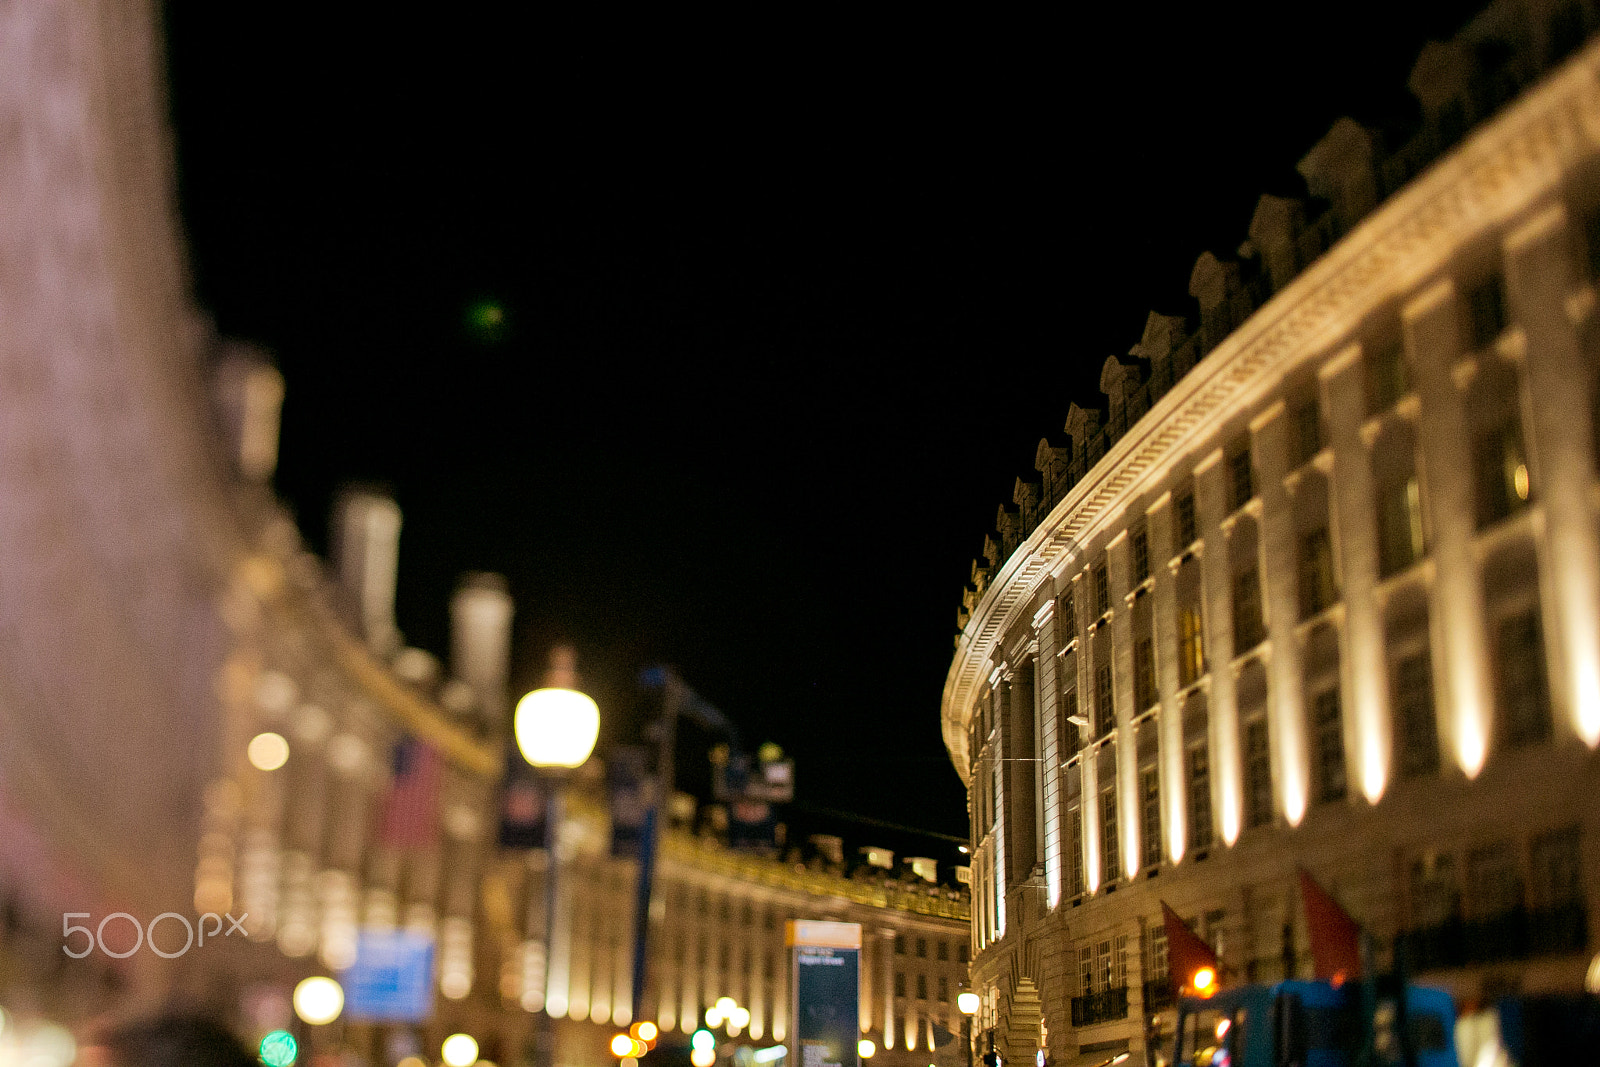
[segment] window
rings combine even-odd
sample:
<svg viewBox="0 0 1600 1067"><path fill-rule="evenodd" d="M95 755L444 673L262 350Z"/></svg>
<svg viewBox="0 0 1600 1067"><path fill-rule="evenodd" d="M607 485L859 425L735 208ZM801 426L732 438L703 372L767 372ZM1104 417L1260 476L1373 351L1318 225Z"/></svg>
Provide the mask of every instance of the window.
<svg viewBox="0 0 1600 1067"><path fill-rule="evenodd" d="M1174 507L1176 522L1177 545L1174 550L1174 555L1182 555L1198 538L1197 521L1195 500L1191 491L1177 496Z"/></svg>
<svg viewBox="0 0 1600 1067"><path fill-rule="evenodd" d="M1293 427L1297 448L1296 458L1299 464L1307 463L1321 450L1323 442L1319 408L1316 400L1312 397L1295 409Z"/></svg>
<svg viewBox="0 0 1600 1067"><path fill-rule="evenodd" d="M949 958L949 943L943 940L938 940L936 943L936 959L941 962L946 962Z"/></svg>
<svg viewBox="0 0 1600 1067"><path fill-rule="evenodd" d="M1402 658L1396 663L1394 673L1394 710L1400 748L1400 775L1407 778L1426 776L1437 772L1439 764L1436 721L1431 684L1431 668L1426 650Z"/></svg>
<svg viewBox="0 0 1600 1067"><path fill-rule="evenodd" d="M1267 722L1263 719L1257 719L1245 724L1245 757L1246 817L1248 826L1257 827L1271 824L1273 817L1272 788Z"/></svg>
<svg viewBox="0 0 1600 1067"><path fill-rule="evenodd" d="M1115 882L1120 875L1121 861L1117 820L1117 803L1115 787L1108 787L1101 792L1101 826L1102 882L1108 884Z"/></svg>
<svg viewBox="0 0 1600 1067"><path fill-rule="evenodd" d="M902 972L897 972L894 976L894 980L895 995L898 997L906 997L906 975Z"/></svg>
<svg viewBox="0 0 1600 1067"><path fill-rule="evenodd" d="M1513 414L1498 426L1479 434L1474 441L1475 497L1478 528L1483 529L1508 517L1523 508L1532 496L1531 479L1518 421Z"/></svg>
<svg viewBox="0 0 1600 1067"><path fill-rule="evenodd" d="M1114 979L1115 966L1113 948L1115 943L1110 938L1099 941L1096 947L1095 973L1095 984L1097 991L1104 991L1114 987Z"/></svg>
<svg viewBox="0 0 1600 1067"><path fill-rule="evenodd" d="M1475 918L1494 917L1518 910L1523 906L1522 880L1515 848L1509 841L1503 841L1469 852L1467 866L1467 903L1470 915Z"/></svg>
<svg viewBox="0 0 1600 1067"><path fill-rule="evenodd" d="M1158 700L1157 692L1152 638L1141 638L1134 643L1134 671L1136 711L1142 711L1154 705Z"/></svg>
<svg viewBox="0 0 1600 1067"><path fill-rule="evenodd" d="M1075 897L1083 894L1086 889L1085 880L1083 822L1081 808L1075 807L1068 812L1069 838L1069 895Z"/></svg>
<svg viewBox="0 0 1600 1067"><path fill-rule="evenodd" d="M1164 922L1154 922L1146 930L1145 978L1146 982L1166 978L1169 974L1168 942Z"/></svg>
<svg viewBox="0 0 1600 1067"><path fill-rule="evenodd" d="M1111 667L1107 665L1101 665L1096 672L1096 737L1103 737L1115 727L1115 716Z"/></svg>
<svg viewBox="0 0 1600 1067"><path fill-rule="evenodd" d="M1428 853L1413 862L1410 877L1410 895L1413 927L1421 928L1436 927L1444 924L1457 915L1460 903L1454 858L1448 854Z"/></svg>
<svg viewBox="0 0 1600 1067"><path fill-rule="evenodd" d="M1130 549L1132 568L1132 579L1135 584L1144 582L1150 575L1149 562L1148 539L1146 530L1142 527L1133 533L1130 539L1131 545Z"/></svg>
<svg viewBox="0 0 1600 1067"><path fill-rule="evenodd" d="M1317 693L1313 699L1313 740L1317 798L1323 803L1343 799L1346 794L1346 780L1343 738L1343 728L1338 688L1333 688Z"/></svg>
<svg viewBox="0 0 1600 1067"><path fill-rule="evenodd" d="M1228 458L1228 468L1230 492L1230 510L1238 510L1254 496L1254 490L1251 463L1251 455L1248 442Z"/></svg>
<svg viewBox="0 0 1600 1067"><path fill-rule="evenodd" d="M1532 843L1531 900L1534 908L1545 910L1578 903L1582 901L1581 866L1578 826L1572 826L1535 836Z"/></svg>
<svg viewBox="0 0 1600 1067"><path fill-rule="evenodd" d="M915 946L915 954L918 959L927 959L927 939L919 937L916 941Z"/></svg>
<svg viewBox="0 0 1600 1067"><path fill-rule="evenodd" d="M1201 743L1188 751L1188 798L1189 802L1188 835L1188 847L1192 850L1208 849L1212 841L1213 833L1208 751L1205 744Z"/></svg>
<svg viewBox="0 0 1600 1067"><path fill-rule="evenodd" d="M1201 614L1198 606L1184 607L1179 613L1179 665L1180 685L1187 687L1198 681L1205 671Z"/></svg>
<svg viewBox="0 0 1600 1067"><path fill-rule="evenodd" d="M894 950L896 955L905 955L906 951L906 944L904 934L896 934L895 939L895 946Z"/></svg>
<svg viewBox="0 0 1600 1067"><path fill-rule="evenodd" d="M1378 503L1378 517L1380 528L1380 567L1382 576L1387 577L1409 566L1426 553L1419 486L1417 476L1413 475L1404 481L1397 480L1381 487Z"/></svg>
<svg viewBox="0 0 1600 1067"><path fill-rule="evenodd" d="M916 979L917 1000L927 1000L927 980L925 974L917 974Z"/></svg>
<svg viewBox="0 0 1600 1067"><path fill-rule="evenodd" d="M1365 365L1369 415L1377 415L1390 409L1409 391L1410 385L1402 344L1397 337L1387 342L1376 346L1369 351Z"/></svg>
<svg viewBox="0 0 1600 1067"><path fill-rule="evenodd" d="M1079 960L1079 975L1080 995L1088 996L1095 991L1094 978L1094 953L1092 948L1086 945L1080 949Z"/></svg>
<svg viewBox="0 0 1600 1067"><path fill-rule="evenodd" d="M1070 586L1057 600L1057 617L1058 629L1057 640L1058 648L1066 648L1077 636L1077 628L1075 606L1074 591Z"/></svg>
<svg viewBox="0 0 1600 1067"><path fill-rule="evenodd" d="M963 943L958 945L957 954L957 962L963 964L969 963L969 946Z"/></svg>
<svg viewBox="0 0 1600 1067"><path fill-rule="evenodd" d="M1258 567L1253 563L1240 569L1233 577L1233 618L1236 647L1236 652L1243 652L1261 643L1265 636L1262 616Z"/></svg>
<svg viewBox="0 0 1600 1067"><path fill-rule="evenodd" d="M1158 867L1161 861L1161 818L1159 773L1156 767L1147 767L1141 773L1140 787L1142 814L1142 868Z"/></svg>
<svg viewBox="0 0 1600 1067"><path fill-rule="evenodd" d="M1545 661L1537 609L1531 607L1500 620L1497 627L1495 664L1497 717L1504 743L1512 747L1537 743L1548 739L1551 732L1551 718L1546 681Z"/></svg>
<svg viewBox="0 0 1600 1067"><path fill-rule="evenodd" d="M948 1002L949 998L949 981L947 976L942 975L938 977L938 999L943 1002Z"/></svg>
<svg viewBox="0 0 1600 1067"><path fill-rule="evenodd" d="M1506 327L1507 319L1503 289L1499 276L1494 274L1467 292L1466 297L1469 345L1474 350L1486 348L1496 340Z"/></svg>
<svg viewBox="0 0 1600 1067"><path fill-rule="evenodd" d="M1104 617L1111 609L1111 603L1107 567L1102 563L1093 568L1093 589L1095 601L1095 613L1097 619Z"/></svg>
<svg viewBox="0 0 1600 1067"><path fill-rule="evenodd" d="M1325 525L1302 536L1300 540L1299 594L1302 620L1316 615L1330 607L1337 599L1332 553L1328 530Z"/></svg>

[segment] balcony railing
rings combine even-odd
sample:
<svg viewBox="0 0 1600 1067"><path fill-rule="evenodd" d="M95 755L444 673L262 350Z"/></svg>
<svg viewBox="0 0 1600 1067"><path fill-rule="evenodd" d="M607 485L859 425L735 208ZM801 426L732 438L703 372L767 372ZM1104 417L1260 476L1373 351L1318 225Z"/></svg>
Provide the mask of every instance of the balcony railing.
<svg viewBox="0 0 1600 1067"><path fill-rule="evenodd" d="M1479 919L1452 919L1440 924L1408 931L1405 936L1411 966L1417 970L1429 970L1522 959L1542 955L1577 953L1585 952L1587 939L1587 915L1582 901L1545 909L1526 910L1519 909Z"/></svg>
<svg viewBox="0 0 1600 1067"><path fill-rule="evenodd" d="M1167 976L1143 982L1142 986L1143 998L1143 1012L1147 1014L1172 1007L1176 1001L1172 980Z"/></svg>
<svg viewBox="0 0 1600 1067"><path fill-rule="evenodd" d="M1127 987L1113 987L1094 993L1073 998L1071 1010L1072 1026L1077 1027L1124 1019L1128 1012Z"/></svg>

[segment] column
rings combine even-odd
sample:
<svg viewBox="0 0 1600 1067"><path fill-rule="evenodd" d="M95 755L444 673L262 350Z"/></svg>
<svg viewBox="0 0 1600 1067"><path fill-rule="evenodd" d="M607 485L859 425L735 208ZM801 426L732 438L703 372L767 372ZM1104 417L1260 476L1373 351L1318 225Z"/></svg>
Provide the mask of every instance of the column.
<svg viewBox="0 0 1600 1067"><path fill-rule="evenodd" d="M991 675L993 720L997 725L998 736L990 749L993 756L991 774L994 819L990 846L991 890L993 896L994 922L993 941L1004 937L1006 925L1007 848L1006 842L1010 821L1007 805L1008 795L1006 790L1004 754L1007 746L1006 736L1008 732L1005 669L1004 664Z"/></svg>
<svg viewBox="0 0 1600 1067"><path fill-rule="evenodd" d="M1259 477L1257 493L1262 505L1258 541L1258 564L1262 587L1261 593L1271 651L1267 663L1270 728L1277 803L1290 827L1299 825L1305 813L1309 794L1309 760L1305 724L1300 641L1298 634L1299 610L1297 563L1298 551L1294 505L1285 485L1287 458L1292 451L1284 405L1279 401L1252 422L1253 449Z"/></svg>
<svg viewBox="0 0 1600 1067"><path fill-rule="evenodd" d="M1159 765L1167 839L1165 852L1174 864L1182 859L1186 841L1186 819L1182 715L1177 700L1179 684L1177 613L1174 569L1169 565L1173 541L1171 495L1165 492L1151 507L1147 516L1154 582L1152 607L1158 690L1160 698Z"/></svg>
<svg viewBox="0 0 1600 1067"><path fill-rule="evenodd" d="M1330 507L1336 542L1340 547L1341 583L1344 611L1341 650L1341 700L1351 766L1369 803L1377 803L1387 786L1393 751L1383 619L1376 591L1380 573L1375 488L1369 454L1361 433L1366 407L1360 347L1351 347L1320 370L1322 396L1333 454L1333 473L1330 479Z"/></svg>
<svg viewBox="0 0 1600 1067"><path fill-rule="evenodd" d="M1231 570L1221 523L1227 512L1227 490L1222 449L1207 456L1195 472L1196 509L1202 540L1203 629L1209 679L1208 704L1210 719L1209 740L1213 772L1212 786L1214 809L1224 842L1231 847L1241 829L1242 775L1235 683L1231 667L1234 651L1231 609Z"/></svg>
<svg viewBox="0 0 1600 1067"><path fill-rule="evenodd" d="M1546 520L1539 540L1541 581L1547 616L1553 621L1547 641L1552 671L1551 690L1559 716L1563 710L1574 732L1592 749L1600 742L1600 526L1588 500L1596 477L1590 399L1593 394L1592 369L1583 352L1568 303L1571 294L1583 291L1573 269L1572 242L1564 209L1558 206L1547 209L1506 240L1508 297L1526 340L1521 402L1536 490ZM1592 329L1593 297L1590 293L1583 326Z"/></svg>
<svg viewBox="0 0 1600 1067"><path fill-rule="evenodd" d="M1475 524L1471 442L1463 399L1451 373L1461 353L1458 298L1451 281L1442 280L1411 301L1403 310L1404 337L1411 372L1421 402L1418 429L1426 512L1433 541L1432 553L1436 566L1430 606L1430 626L1435 652L1435 690L1451 721L1442 739L1448 740L1458 765L1469 778L1475 777L1485 762L1490 735L1488 648L1484 622L1482 593L1472 546Z"/></svg>
<svg viewBox="0 0 1600 1067"><path fill-rule="evenodd" d="M1041 822L1048 908L1054 909L1061 900L1063 876L1062 867L1060 793L1060 767L1062 760L1057 726L1059 689L1057 675L1060 668L1055 636L1055 600L1053 595L1032 619L1038 651L1035 676L1036 708L1042 787L1040 792Z"/></svg>
<svg viewBox="0 0 1600 1067"><path fill-rule="evenodd" d="M894 946L895 932L892 928L879 931L879 943L881 947L883 962L884 1013L883 1037L885 1049L893 1049L895 1044L894 961Z"/></svg>
<svg viewBox="0 0 1600 1067"><path fill-rule="evenodd" d="M1115 766L1119 840L1123 872L1129 878L1136 876L1139 867L1141 831L1137 798L1137 748L1132 721L1135 710L1134 686L1132 609L1127 600L1130 589L1129 537L1124 529L1107 546L1107 561L1112 611L1111 627L1114 701L1116 731Z"/></svg>

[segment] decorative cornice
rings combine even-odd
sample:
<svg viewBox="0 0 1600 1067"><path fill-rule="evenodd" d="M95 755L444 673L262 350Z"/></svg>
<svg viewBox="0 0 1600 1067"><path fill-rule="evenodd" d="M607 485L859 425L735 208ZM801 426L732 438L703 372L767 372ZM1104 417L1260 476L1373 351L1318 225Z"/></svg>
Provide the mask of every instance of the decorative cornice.
<svg viewBox="0 0 1600 1067"><path fill-rule="evenodd" d="M963 778L968 774L964 720L983 666L1002 635L1024 620L1041 577L1057 571L1085 540L1100 533L1110 511L1127 495L1156 481L1239 412L1250 408L1278 384L1282 367L1337 344L1366 312L1426 283L1459 248L1559 190L1563 177L1600 148L1600 41L1589 45L1374 211L1348 235L1251 316L1143 416L1072 489L994 575L960 637L943 693L941 723L948 752ZM1418 313L1414 302L1406 306L1408 316Z"/></svg>

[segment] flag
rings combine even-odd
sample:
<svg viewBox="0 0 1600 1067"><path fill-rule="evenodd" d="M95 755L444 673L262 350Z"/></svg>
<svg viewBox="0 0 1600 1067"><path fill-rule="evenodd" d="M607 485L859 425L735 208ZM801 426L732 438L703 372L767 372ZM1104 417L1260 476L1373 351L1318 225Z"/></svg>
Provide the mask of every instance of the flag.
<svg viewBox="0 0 1600 1067"><path fill-rule="evenodd" d="M1216 989L1221 969L1215 951L1189 928L1177 914L1163 900L1162 905L1164 925L1167 938L1169 974L1178 992L1190 991L1207 995ZM1195 982L1196 975L1206 969L1210 971L1209 980Z"/></svg>
<svg viewBox="0 0 1600 1067"><path fill-rule="evenodd" d="M405 736L396 743L392 756L392 777L382 806L379 839L386 846L394 848L427 848L437 843L439 822L438 814L444 766L442 758L432 746L414 737Z"/></svg>
<svg viewBox="0 0 1600 1067"><path fill-rule="evenodd" d="M547 788L520 757L508 761L508 775L502 787L498 838L501 847L521 849L544 848L547 844L547 821L548 801Z"/></svg>
<svg viewBox="0 0 1600 1067"><path fill-rule="evenodd" d="M1298 871L1316 977L1337 982L1360 976L1360 926L1303 868Z"/></svg>

